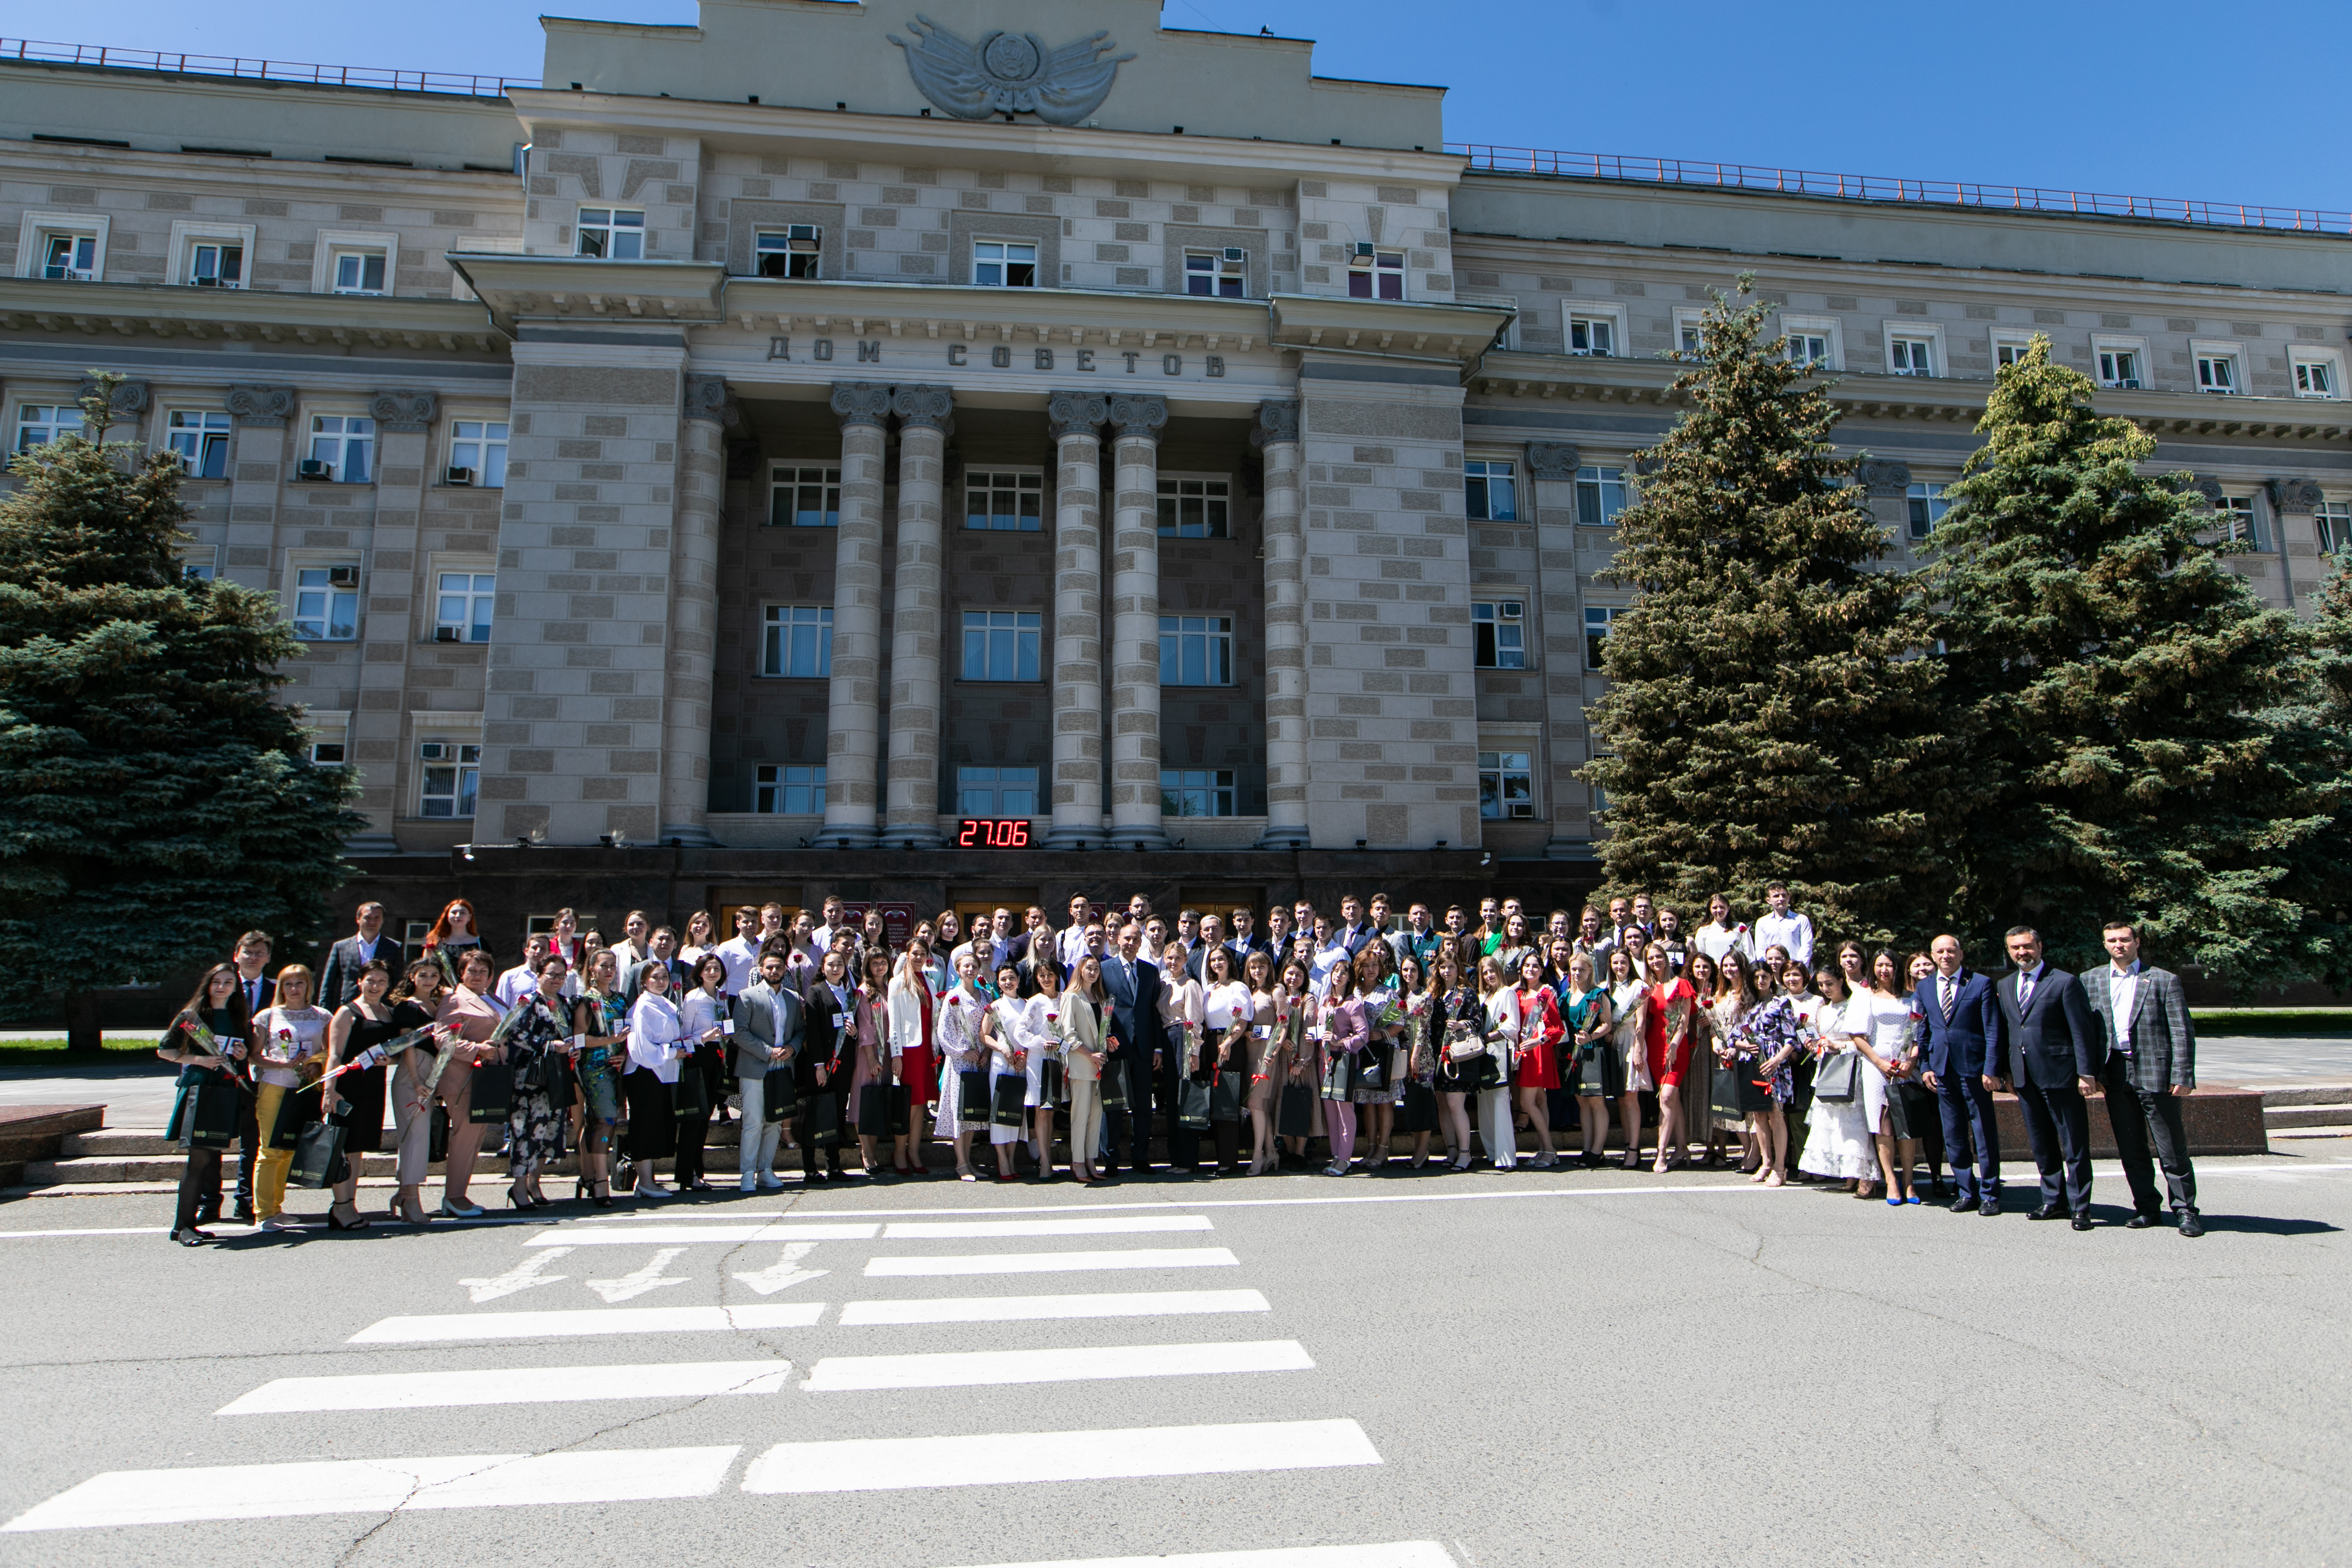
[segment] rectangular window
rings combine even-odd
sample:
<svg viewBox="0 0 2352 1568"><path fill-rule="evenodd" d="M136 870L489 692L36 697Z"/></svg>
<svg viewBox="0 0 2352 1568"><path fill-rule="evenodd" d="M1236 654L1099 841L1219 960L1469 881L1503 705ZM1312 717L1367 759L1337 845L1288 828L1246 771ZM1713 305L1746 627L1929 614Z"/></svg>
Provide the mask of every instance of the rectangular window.
<svg viewBox="0 0 2352 1568"><path fill-rule="evenodd" d="M1532 784L1531 752L1497 750L1479 752L1479 796L1481 818L1508 820L1532 819L1535 815Z"/></svg>
<svg viewBox="0 0 2352 1568"><path fill-rule="evenodd" d="M1515 463L1507 461L1486 460L1465 460L1466 517L1474 521L1517 521Z"/></svg>
<svg viewBox="0 0 2352 1568"><path fill-rule="evenodd" d="M833 607L808 605L771 605L766 608L761 675L791 679L830 679L833 635Z"/></svg>
<svg viewBox="0 0 2352 1568"><path fill-rule="evenodd" d="M1617 351L1614 319L1610 317L1570 314L1568 318L1568 351L1570 354L1595 357L1613 357Z"/></svg>
<svg viewBox="0 0 2352 1568"><path fill-rule="evenodd" d="M1909 536L1914 541L1926 540L1948 510L1948 502L1945 500L1946 486L1941 484L1914 483L1908 487L1906 494Z"/></svg>
<svg viewBox="0 0 2352 1568"><path fill-rule="evenodd" d="M436 625L437 639L480 644L489 642L495 596L495 574L490 573L443 572L437 574Z"/></svg>
<svg viewBox="0 0 2352 1568"><path fill-rule="evenodd" d="M200 241L189 245L187 283L193 286L236 288L243 287L244 251L241 244L223 241Z"/></svg>
<svg viewBox="0 0 2352 1568"><path fill-rule="evenodd" d="M1921 337L1894 337L1889 340L1890 371L1896 375L1931 376L1935 374L1932 339Z"/></svg>
<svg viewBox="0 0 2352 1568"><path fill-rule="evenodd" d="M782 229L759 232L755 235L754 272L759 277L786 279L818 279L821 250L821 228L814 225L791 225Z"/></svg>
<svg viewBox="0 0 2352 1568"><path fill-rule="evenodd" d="M292 628L296 637L310 640L341 641L357 637L358 571L354 566L317 566L297 568Z"/></svg>
<svg viewBox="0 0 2352 1568"><path fill-rule="evenodd" d="M2334 554L2352 547L2352 502L2331 501L2319 504L2315 518L2318 545L2322 553Z"/></svg>
<svg viewBox="0 0 2352 1568"><path fill-rule="evenodd" d="M353 295L382 295L385 290L385 256L383 252L340 251L333 256L331 279L333 293Z"/></svg>
<svg viewBox="0 0 2352 1568"><path fill-rule="evenodd" d="M1575 488L1578 522L1584 526L1612 527L1629 500L1622 468L1614 467L1589 466L1578 468Z"/></svg>
<svg viewBox="0 0 2352 1568"><path fill-rule="evenodd" d="M1827 369L1832 368L1831 338L1825 331L1809 329L1790 329L1785 335L1785 355L1790 363Z"/></svg>
<svg viewBox="0 0 2352 1568"><path fill-rule="evenodd" d="M311 420L310 448L304 468L314 470L305 476L341 483L361 484L369 482L375 433L373 418L346 416L314 416Z"/></svg>
<svg viewBox="0 0 2352 1568"><path fill-rule="evenodd" d="M966 476L967 529L1005 531L1041 531L1043 483L1040 472L971 471Z"/></svg>
<svg viewBox="0 0 2352 1568"><path fill-rule="evenodd" d="M1402 300L1404 297L1404 255L1402 251L1377 250L1367 245L1360 245L1350 262L1349 277L1349 298Z"/></svg>
<svg viewBox="0 0 2352 1568"><path fill-rule="evenodd" d="M835 529L839 524L842 472L838 467L781 465L772 466L769 525Z"/></svg>
<svg viewBox="0 0 2352 1568"><path fill-rule="evenodd" d="M2031 338L2007 337L1995 333L1991 340L1996 368L2008 366L2022 362L2030 353Z"/></svg>
<svg viewBox="0 0 2352 1568"><path fill-rule="evenodd" d="M1230 770L1161 770L1160 778L1163 816L1228 817L1236 815L1234 773Z"/></svg>
<svg viewBox="0 0 2352 1568"><path fill-rule="evenodd" d="M583 206L578 210L575 249L576 256L619 260L636 260L645 258L646 224L644 211Z"/></svg>
<svg viewBox="0 0 2352 1568"><path fill-rule="evenodd" d="M2116 389L2136 390L2142 385L2139 355L2135 350L2102 348L2097 353L2098 379L2101 386Z"/></svg>
<svg viewBox="0 0 2352 1568"><path fill-rule="evenodd" d="M2238 363L2235 354L2214 352L2200 352L2195 356L2199 388L2202 392L2222 395L2234 395L2241 389Z"/></svg>
<svg viewBox="0 0 2352 1568"><path fill-rule="evenodd" d="M334 741L314 741L310 747L310 760L313 764L322 766L342 766L347 759L346 742L339 739Z"/></svg>
<svg viewBox="0 0 2352 1568"><path fill-rule="evenodd" d="M1233 684L1233 622L1229 616L1160 616L1160 685L1165 686L1223 686Z"/></svg>
<svg viewBox="0 0 2352 1568"><path fill-rule="evenodd" d="M1683 354L1695 359L1700 356L1703 344L1703 312L1677 309L1674 316L1677 350Z"/></svg>
<svg viewBox="0 0 2352 1568"><path fill-rule="evenodd" d="M970 681L1033 682L1040 679L1041 615L1034 612L966 610L962 616L963 639L962 679Z"/></svg>
<svg viewBox="0 0 2352 1568"><path fill-rule="evenodd" d="M2295 395L2302 397L2331 399L2340 395L2337 367L2333 360L2312 359L2297 359L2293 365Z"/></svg>
<svg viewBox="0 0 2352 1568"><path fill-rule="evenodd" d="M211 582L217 579L217 547L201 546L183 550L181 556L181 564L184 580L192 582L199 581Z"/></svg>
<svg viewBox="0 0 2352 1568"><path fill-rule="evenodd" d="M12 450L17 454L83 431L83 416L79 406L71 405L19 405L16 433Z"/></svg>
<svg viewBox="0 0 2352 1568"><path fill-rule="evenodd" d="M1583 611L1586 664L1588 670L1596 673L1603 672L1605 643L1610 634L1614 617L1621 612L1617 607L1587 605Z"/></svg>
<svg viewBox="0 0 2352 1568"><path fill-rule="evenodd" d="M1246 252L1239 247L1216 249L1186 251L1184 258L1185 292L1190 296L1239 299L1244 296Z"/></svg>
<svg viewBox="0 0 2352 1568"><path fill-rule="evenodd" d="M2253 498L2250 496L2223 496L2214 509L2221 536L2229 541L2242 542L2255 551L2268 548L2260 532Z"/></svg>
<svg viewBox="0 0 2352 1568"><path fill-rule="evenodd" d="M485 488L503 488L507 470L509 425L502 422L455 419L451 423L450 468L467 471L466 483Z"/></svg>
<svg viewBox="0 0 2352 1568"><path fill-rule="evenodd" d="M50 279L90 281L97 279L99 241L97 235L89 233L48 233L41 237L42 277Z"/></svg>
<svg viewBox="0 0 2352 1568"><path fill-rule="evenodd" d="M1037 288L1037 245L1030 242L980 240L974 242L972 281L976 287Z"/></svg>
<svg viewBox="0 0 2352 1568"><path fill-rule="evenodd" d="M969 817L1026 817L1036 814L1038 771L1033 767L958 767L957 815Z"/></svg>
<svg viewBox="0 0 2352 1568"><path fill-rule="evenodd" d="M427 741L420 745L420 795L419 816L425 818L470 819L475 817L481 748L478 744Z"/></svg>
<svg viewBox="0 0 2352 1568"><path fill-rule="evenodd" d="M1223 539L1230 536L1230 482L1226 479L1163 478L1158 479L1158 533L1163 537Z"/></svg>
<svg viewBox="0 0 2352 1568"><path fill-rule="evenodd" d="M774 764L756 767L754 810L761 814L819 816L825 810L826 769L824 765Z"/></svg>
<svg viewBox="0 0 2352 1568"><path fill-rule="evenodd" d="M224 479L231 433L231 420L226 413L200 411L171 410L166 418L167 448L179 458L184 473L190 478Z"/></svg>
<svg viewBox="0 0 2352 1568"><path fill-rule="evenodd" d="M1524 602L1517 600L1476 601L1472 604L1475 668L1502 669L1523 669L1526 666Z"/></svg>

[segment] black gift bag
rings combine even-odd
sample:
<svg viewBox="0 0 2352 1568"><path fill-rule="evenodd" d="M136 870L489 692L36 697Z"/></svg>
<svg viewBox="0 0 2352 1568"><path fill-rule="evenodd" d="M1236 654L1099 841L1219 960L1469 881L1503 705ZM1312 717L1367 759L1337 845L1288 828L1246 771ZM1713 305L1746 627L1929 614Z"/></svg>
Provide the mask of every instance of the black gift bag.
<svg viewBox="0 0 2352 1568"><path fill-rule="evenodd" d="M1106 1111L1123 1111L1129 1109L1126 1071L1122 1058L1111 1058L1106 1062L1099 1079L1101 1107Z"/></svg>
<svg viewBox="0 0 2352 1568"><path fill-rule="evenodd" d="M1322 1079L1321 1090L1323 1099L1343 1101L1351 1100L1357 1082L1357 1058L1346 1051L1333 1050L1327 1058Z"/></svg>
<svg viewBox="0 0 2352 1568"><path fill-rule="evenodd" d="M1040 1068L1040 1082L1041 1102L1047 1106L1066 1104L1068 1099L1064 1066L1059 1058L1049 1055L1042 1061Z"/></svg>
<svg viewBox="0 0 2352 1568"><path fill-rule="evenodd" d="M858 1091L856 1106L856 1126L858 1136L875 1138L889 1136L891 1085L877 1082L863 1085Z"/></svg>
<svg viewBox="0 0 2352 1568"><path fill-rule="evenodd" d="M1305 1138L1311 1134L1314 1093L1308 1085L1301 1082L1283 1085L1277 1107L1277 1131L1279 1136Z"/></svg>
<svg viewBox="0 0 2352 1568"><path fill-rule="evenodd" d="M450 1118L446 1107L436 1102L431 1106L428 1131L428 1164L444 1164L447 1159L450 1141Z"/></svg>
<svg viewBox="0 0 2352 1568"><path fill-rule="evenodd" d="M991 1123L991 1107L989 1076L980 1068L958 1069L959 1088L959 1126L969 1128L985 1127Z"/></svg>
<svg viewBox="0 0 2352 1568"><path fill-rule="evenodd" d="M330 1121L308 1124L298 1133L294 1158L287 1178L291 1186L313 1189L327 1187L346 1175L342 1152L347 1129Z"/></svg>
<svg viewBox="0 0 2352 1568"><path fill-rule="evenodd" d="M1230 1069L1219 1069L1210 1086L1209 1119L1213 1121L1238 1121L1241 1116L1240 1073Z"/></svg>
<svg viewBox="0 0 2352 1568"><path fill-rule="evenodd" d="M323 1121L320 1089L314 1087L287 1093L280 1100L277 1119L272 1128L266 1131L265 1146L275 1152L297 1151L300 1134L309 1125Z"/></svg>
<svg viewBox="0 0 2352 1568"><path fill-rule="evenodd" d="M674 1114L680 1120L695 1119L708 1115L711 1108L699 1064L690 1058L679 1062L680 1070L676 1084L671 1086Z"/></svg>
<svg viewBox="0 0 2352 1568"><path fill-rule="evenodd" d="M1003 1075L993 1079L991 1121L997 1127L1020 1128L1024 1121L1025 1079L1019 1075Z"/></svg>
<svg viewBox="0 0 2352 1568"><path fill-rule="evenodd" d="M1210 1124L1211 1086L1207 1083L1187 1078L1179 1084L1178 1121L1180 1125L1196 1130L1206 1129Z"/></svg>
<svg viewBox="0 0 2352 1568"><path fill-rule="evenodd" d="M839 1098L831 1092L819 1092L802 1103L799 1109L803 1120L798 1134L806 1142L815 1146L827 1147L839 1143L842 1132Z"/></svg>
<svg viewBox="0 0 2352 1568"><path fill-rule="evenodd" d="M1736 1061L1727 1065L1719 1057L1715 1062L1710 1082L1709 1110L1712 1114L1737 1122L1744 1118L1739 1085L1741 1078L1751 1075L1748 1068Z"/></svg>
<svg viewBox="0 0 2352 1568"><path fill-rule="evenodd" d="M474 1067L470 1085L470 1106L468 1120L471 1124L504 1123L509 1118L514 1092L513 1069L506 1062L480 1062Z"/></svg>
<svg viewBox="0 0 2352 1568"><path fill-rule="evenodd" d="M767 1071L762 1079L761 1103L763 1122L770 1124L779 1123L792 1117L799 1108L797 1102L797 1083L791 1068L780 1068Z"/></svg>
<svg viewBox="0 0 2352 1568"><path fill-rule="evenodd" d="M223 1074L207 1072L200 1083L188 1092L183 1135L190 1149L226 1149L236 1141L246 1094L236 1080Z"/></svg>
<svg viewBox="0 0 2352 1568"><path fill-rule="evenodd" d="M1409 1081L1405 1087L1399 1119L1401 1131L1409 1134L1433 1132L1437 1130L1437 1102L1433 1089L1416 1081Z"/></svg>

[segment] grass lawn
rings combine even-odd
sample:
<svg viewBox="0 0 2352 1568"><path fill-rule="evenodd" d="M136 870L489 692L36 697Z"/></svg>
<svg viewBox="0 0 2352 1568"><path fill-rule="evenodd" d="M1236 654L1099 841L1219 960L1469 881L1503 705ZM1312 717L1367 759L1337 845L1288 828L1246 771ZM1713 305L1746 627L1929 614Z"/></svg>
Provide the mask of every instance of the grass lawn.
<svg viewBox="0 0 2352 1568"><path fill-rule="evenodd" d="M153 1037L127 1041L109 1041L99 1057L69 1055L66 1038L42 1039L0 1042L0 1066L49 1066L64 1070L80 1065L124 1062L144 1058L161 1068L166 1067L154 1057L155 1041L163 1034L159 1028Z"/></svg>

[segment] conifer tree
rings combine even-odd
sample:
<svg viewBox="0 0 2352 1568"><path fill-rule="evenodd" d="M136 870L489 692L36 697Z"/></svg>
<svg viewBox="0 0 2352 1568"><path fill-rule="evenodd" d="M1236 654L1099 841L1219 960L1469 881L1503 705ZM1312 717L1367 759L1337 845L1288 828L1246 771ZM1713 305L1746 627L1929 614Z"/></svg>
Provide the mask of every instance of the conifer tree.
<svg viewBox="0 0 2352 1568"><path fill-rule="evenodd" d="M2314 596L2307 653L2295 706L2273 718L2283 732L2287 759L2306 795L2300 816L2329 816L2333 826L2309 836L2297 847L2280 889L2298 909L2302 973L2341 991L2352 987L2352 550L2338 550L2331 574Z"/></svg>
<svg viewBox="0 0 2352 1568"><path fill-rule="evenodd" d="M73 1047L98 1048L93 991L139 982L158 983L227 955L238 932L253 927L300 941L317 930L326 896L342 879L341 841L362 823L345 805L356 789L348 769L313 766L297 711L273 700L283 663L301 654L271 595L185 576L174 553L184 519L177 458L106 441L114 377L101 376L83 403L86 430L17 458L17 489L0 502L0 1006L16 1014L53 1006L63 991Z"/></svg>
<svg viewBox="0 0 2352 1568"><path fill-rule="evenodd" d="M1693 405L1661 443L1643 455L1640 500L1618 516L1618 551L1605 580L1633 586L1639 597L1614 619L1603 649L1610 690L1591 713L1599 754L1583 773L1606 792L1602 863L1612 888L1643 888L1690 905L1721 890L1739 908L1760 908L1767 884L1781 879L1821 930L1877 939L1913 933L1937 918L1941 838L1935 823L1952 745L1933 712L1936 665L1915 656L1927 645L1927 616L1906 576L1880 569L1889 538L1829 439L1837 418L1811 367L1790 363L1743 277L1738 300L1718 295L1675 390Z"/></svg>
<svg viewBox="0 0 2352 1568"><path fill-rule="evenodd" d="M1970 795L1949 836L1960 869L1959 907L1982 940L2016 922L2039 926L2053 962L2076 969L2100 961L2099 924L2118 915L2135 918L2158 962L2193 963L2240 987L2307 970L2312 959L2297 906L2280 885L2331 819L2284 731L2281 714L2296 702L2308 635L2289 612L2266 608L2226 563L2213 513L2183 476L2144 473L2157 442L2126 421L2096 416L2087 378L2049 362L2045 338L2000 372L1978 431L1983 437L1931 542L1946 705L1972 729Z"/></svg>

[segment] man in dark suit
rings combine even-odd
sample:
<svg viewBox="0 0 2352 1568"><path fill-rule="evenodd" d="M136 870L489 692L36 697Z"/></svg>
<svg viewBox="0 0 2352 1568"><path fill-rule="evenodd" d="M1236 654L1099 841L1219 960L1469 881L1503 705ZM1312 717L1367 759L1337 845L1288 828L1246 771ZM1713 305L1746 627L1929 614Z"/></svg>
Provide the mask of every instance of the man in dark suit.
<svg viewBox="0 0 2352 1568"><path fill-rule="evenodd" d="M2006 933L2005 942L2014 970L1996 986L2002 1017L2004 1088L2013 1087L2024 1113L2032 1152L2040 1175L2040 1204L2031 1217L2052 1220L2071 1214L2074 1230L2093 1229L2089 1210L2092 1184L2087 1113L2083 1097L2094 1088L2103 1046L2082 985L2073 975L2046 965L2038 932L2021 925Z"/></svg>
<svg viewBox="0 0 2352 1568"><path fill-rule="evenodd" d="M1991 980L1965 967L1962 947L1957 937L1947 933L1934 940L1930 952L1937 971L1925 984L1922 1010L1925 1036L1924 1084L1935 1096L1958 1191L1951 1212L2000 1213L1999 1140L1993 1103L2000 1017Z"/></svg>
<svg viewBox="0 0 2352 1568"><path fill-rule="evenodd" d="M1153 1089L1164 1068L1172 1068L1163 1039L1160 1010L1162 979L1159 967L1140 959L1142 926L1130 917L1119 929L1117 953L1102 962L1103 977L1111 1000L1107 1068L1122 1075L1129 1107L1124 1116L1113 1120L1122 1125L1129 1143L1129 1169L1138 1174L1148 1169ZM1112 1127L1113 1156L1106 1169L1116 1167L1116 1140L1122 1126ZM1171 1077L1165 1098L1172 1109L1176 1098Z"/></svg>
<svg viewBox="0 0 2352 1568"><path fill-rule="evenodd" d="M386 918L383 905L373 901L361 904L355 915L356 935L333 943L320 977L318 1005L331 1014L357 994L360 971L370 962L381 959L389 966L397 983L404 966L401 944L382 935Z"/></svg>
<svg viewBox="0 0 2352 1568"><path fill-rule="evenodd" d="M1345 950L1351 959L1381 934L1366 918L1360 901L1352 894L1343 896L1341 902L1341 924L1333 934L1335 943Z"/></svg>
<svg viewBox="0 0 2352 1568"><path fill-rule="evenodd" d="M2193 1237L2203 1234L2180 1101L2195 1091L2193 1028L2178 974L2143 963L2136 926L2130 921L2109 921L2102 931L2111 963L2080 976L2089 1005L2103 1026L2105 1048L2098 1076L2136 1213L2127 1228L2154 1226L2162 1213L2153 1175L2159 1163L2181 1235Z"/></svg>

